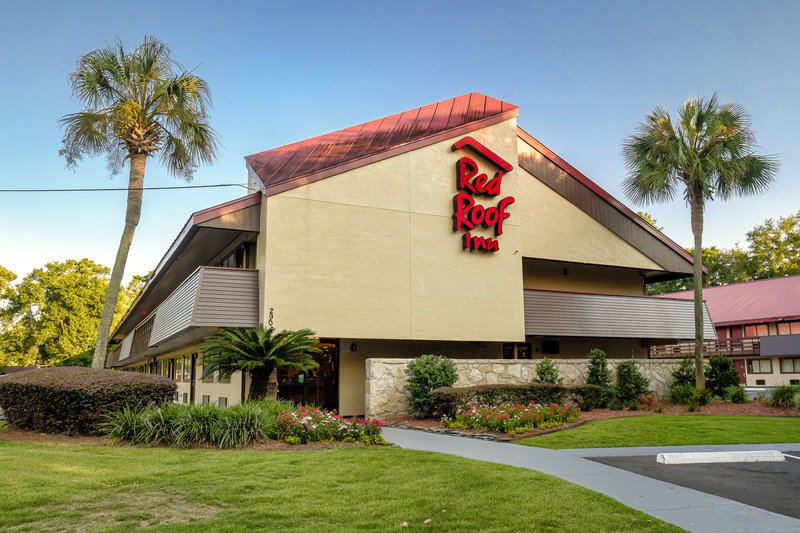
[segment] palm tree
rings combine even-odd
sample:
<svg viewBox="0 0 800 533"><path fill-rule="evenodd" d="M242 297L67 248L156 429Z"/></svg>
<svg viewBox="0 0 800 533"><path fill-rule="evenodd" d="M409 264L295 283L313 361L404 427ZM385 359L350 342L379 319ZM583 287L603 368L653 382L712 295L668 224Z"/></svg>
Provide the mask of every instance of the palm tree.
<svg viewBox="0 0 800 533"><path fill-rule="evenodd" d="M687 100L679 109L677 122L673 123L667 109L656 106L623 145L623 153L629 173L622 185L629 199L644 204L672 201L680 190L691 211L691 224L694 241L695 375L697 388L705 389L702 354L703 336L702 292L702 239L705 203L716 198L723 200L735 195L751 195L764 191L774 178L779 166L776 157L755 154L756 144L747 114L741 105L730 102L719 106L716 93L710 99L696 98Z"/></svg>
<svg viewBox="0 0 800 533"><path fill-rule="evenodd" d="M286 330L276 333L274 328L265 329L261 326L251 329L241 327L221 329L217 334L205 338L206 345L202 347L204 370L202 378L208 377L216 371L220 371L220 378L228 378L235 371L247 372L251 375L250 399L260 399L268 397L274 400L277 396L277 380L270 380L275 368L284 367L305 371L318 366L311 354L321 353L319 349L313 346L319 341L311 338L314 334L310 329L303 329L296 331Z"/></svg>
<svg viewBox="0 0 800 533"><path fill-rule="evenodd" d="M112 175L119 172L128 159L130 164L126 214L124 227L106 295L93 357L93 367L103 367L105 360L111 324L129 250L141 214L142 191L146 160L157 152L162 163L172 175L190 180L198 164L210 164L217 155L217 136L207 123L207 108L210 104L210 94L206 83L173 60L169 48L155 37L150 36L132 50L126 51L119 39L112 45L88 53L77 60L76 70L70 77L73 95L84 107L82 111L64 116L60 121L65 131L60 152L72 170L85 154L91 156L105 154Z"/></svg>

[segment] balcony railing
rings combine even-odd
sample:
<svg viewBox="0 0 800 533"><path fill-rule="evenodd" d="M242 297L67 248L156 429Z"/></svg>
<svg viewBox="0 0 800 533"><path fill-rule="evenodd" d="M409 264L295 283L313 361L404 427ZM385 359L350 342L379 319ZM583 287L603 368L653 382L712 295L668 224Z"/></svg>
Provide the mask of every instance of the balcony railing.
<svg viewBox="0 0 800 533"><path fill-rule="evenodd" d="M254 327L258 325L258 270L209 267L199 267L140 324L122 341L122 347L119 351L119 361L123 361L178 337L198 327Z"/></svg>
<svg viewBox="0 0 800 533"><path fill-rule="evenodd" d="M736 356L756 356L760 355L760 338L743 338L739 339L709 340L703 342L703 356L706 357L722 355L735 357ZM694 342L683 342L678 344L651 346L649 350L650 358L674 358L694 355L695 346Z"/></svg>

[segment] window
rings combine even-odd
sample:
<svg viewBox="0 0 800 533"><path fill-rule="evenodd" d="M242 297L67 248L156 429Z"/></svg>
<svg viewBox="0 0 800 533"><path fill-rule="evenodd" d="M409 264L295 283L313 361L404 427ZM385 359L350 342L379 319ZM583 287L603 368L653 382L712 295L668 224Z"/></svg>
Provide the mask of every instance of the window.
<svg viewBox="0 0 800 533"><path fill-rule="evenodd" d="M185 356L183 365L184 371L183 377L185 382L191 382L191 376L192 356Z"/></svg>
<svg viewBox="0 0 800 533"><path fill-rule="evenodd" d="M218 399L218 403L220 407L227 407L227 397L219 397Z"/></svg>
<svg viewBox="0 0 800 533"><path fill-rule="evenodd" d="M188 404L188 393L184 392L182 396L184 405L185 404Z"/></svg>
<svg viewBox="0 0 800 533"><path fill-rule="evenodd" d="M205 405L209 405L210 403L210 395L202 395L202 404Z"/></svg>
<svg viewBox="0 0 800 533"><path fill-rule="evenodd" d="M790 385L800 385L800 379L791 379L790 381Z"/></svg>
<svg viewBox="0 0 800 533"><path fill-rule="evenodd" d="M203 383L214 383L214 373L211 373L211 374L204 378L202 380ZM204 361L202 366L203 370L203 375L205 374L206 366Z"/></svg>
<svg viewBox="0 0 800 533"><path fill-rule="evenodd" d="M800 358L786 358L780 360L780 369L781 373L800 373Z"/></svg>
<svg viewBox="0 0 800 533"><path fill-rule="evenodd" d="M772 361L769 359L747 359L747 369L748 373L753 374L772 374Z"/></svg>
<svg viewBox="0 0 800 533"><path fill-rule="evenodd" d="M175 370L176 382L183 382L183 357L179 357L175 359Z"/></svg>
<svg viewBox="0 0 800 533"><path fill-rule="evenodd" d="M556 355L560 353L560 347L558 341L541 341L542 354L547 355Z"/></svg>
<svg viewBox="0 0 800 533"><path fill-rule="evenodd" d="M768 328L768 324L758 324L756 325L751 325L745 326L745 337L756 337L767 336L769 335Z"/></svg>
<svg viewBox="0 0 800 533"><path fill-rule="evenodd" d="M757 379L756 381L756 385L765 385L765 380L763 379Z"/></svg>
<svg viewBox="0 0 800 533"><path fill-rule="evenodd" d="M800 334L800 321L796 321L794 322L785 322L777 324L778 330L778 335Z"/></svg>

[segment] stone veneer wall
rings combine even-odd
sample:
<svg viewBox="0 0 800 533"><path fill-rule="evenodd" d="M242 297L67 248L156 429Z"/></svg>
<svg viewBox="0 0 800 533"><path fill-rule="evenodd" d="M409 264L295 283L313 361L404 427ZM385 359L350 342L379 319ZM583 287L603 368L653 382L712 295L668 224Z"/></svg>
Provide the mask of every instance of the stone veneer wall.
<svg viewBox="0 0 800 533"><path fill-rule="evenodd" d="M411 359L368 358L366 362L365 411L366 416L372 418L388 418L410 415L405 387L406 381L406 368ZM459 378L454 386L459 387L492 384L522 384L532 382L535 376L535 369L540 360L468 359L454 360ZM637 367L648 380L650 384L649 388L661 399L667 396L672 379L671 374L679 365L680 359L636 359ZM555 360L553 361L565 385L585 384L589 363L588 359ZM612 383L616 378L616 369L619 363L626 361L621 359L608 359L608 367L612 374Z"/></svg>

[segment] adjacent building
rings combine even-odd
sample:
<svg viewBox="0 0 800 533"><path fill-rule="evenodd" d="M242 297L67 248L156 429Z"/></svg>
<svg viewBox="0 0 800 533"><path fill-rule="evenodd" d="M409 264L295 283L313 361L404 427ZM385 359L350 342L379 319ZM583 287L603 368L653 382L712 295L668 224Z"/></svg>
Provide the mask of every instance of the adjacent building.
<svg viewBox="0 0 800 533"><path fill-rule="evenodd" d="M111 367L167 374L179 383L179 402L234 403L245 397L247 378L234 374L227 384L215 379L200 380L202 360L197 354L204 337L223 327L264 325L282 329L312 328L320 339L319 368L303 375L288 370L278 373L280 396L338 408L345 415L363 414L366 358L409 357L432 353L458 358L584 357L595 346L618 358L647 358L649 347L694 338L692 302L645 297L645 284L691 275L693 257L517 125L518 107L478 93L472 93L245 157L250 195L192 214L112 337L120 344L109 359ZM716 335L708 319L707 338Z"/></svg>
<svg viewBox="0 0 800 533"><path fill-rule="evenodd" d="M717 338L705 343L705 355L725 355L732 358L740 375L741 383L750 386L770 386L786 384L800 384L800 275L796 275L713 287L703 288L703 297L717 333ZM693 342L673 346L653 347L651 351L654 357L673 357L694 352ZM662 296L693 300L693 291L683 291Z"/></svg>

